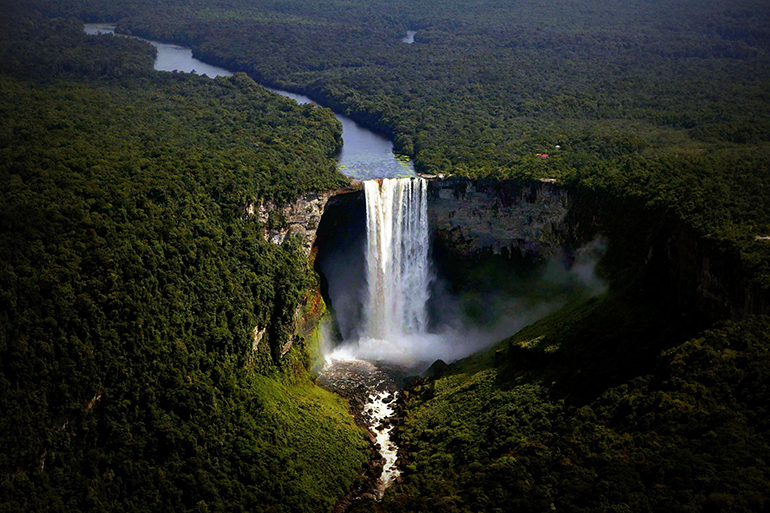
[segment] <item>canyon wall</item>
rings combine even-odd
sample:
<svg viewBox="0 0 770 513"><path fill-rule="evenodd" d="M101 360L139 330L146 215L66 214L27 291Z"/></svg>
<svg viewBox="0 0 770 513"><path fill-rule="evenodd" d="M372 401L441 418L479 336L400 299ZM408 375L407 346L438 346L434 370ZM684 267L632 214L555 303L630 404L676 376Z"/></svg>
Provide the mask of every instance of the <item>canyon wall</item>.
<svg viewBox="0 0 770 513"><path fill-rule="evenodd" d="M601 232L610 242L604 266L631 293L644 295L649 299L681 313L683 321L705 326L721 319L741 319L754 314L770 314L770 294L752 279L752 271L737 248L703 234L667 209L649 207L642 198L618 198L601 191L578 189L571 192L572 203L567 222L576 234Z"/></svg>
<svg viewBox="0 0 770 513"><path fill-rule="evenodd" d="M541 258L562 253L568 260L573 251L600 233L609 243L607 269L616 276L625 272L623 280L631 289L682 313L683 317L695 319L695 323L710 323L723 318L740 319L753 314L770 314L770 299L766 290L750 280L750 273L737 251L725 247L717 241L699 235L696 230L669 212L653 209L638 200L610 197L605 193L561 186L549 181L527 180L476 180L452 177L444 179L432 179L429 184L429 214L435 245L460 257L472 257L490 253L510 256L517 250L524 256Z"/></svg>
<svg viewBox="0 0 770 513"><path fill-rule="evenodd" d="M300 236L305 253L309 256L318 226L329 199L337 193L334 191L322 191L302 194L298 199L293 202L279 206L269 199L251 202L244 208L244 218L256 217L262 226L265 239L274 244L282 244L289 234L296 234Z"/></svg>
<svg viewBox="0 0 770 513"><path fill-rule="evenodd" d="M350 201L359 195L364 196L360 183L354 183L349 187L337 190L313 191L300 195L295 201L280 205L268 199L256 200L244 205L243 220L255 219L260 223L265 240L274 244L281 244L291 235L299 236L304 254L311 262L314 257L313 249L324 212L332 206ZM318 305L323 303L319 292L314 290L308 297L305 304L299 304L291 317L290 336L283 342L272 340L266 327L254 326L252 348L252 361L261 350L270 354L275 363L280 363L300 337L307 338L307 333L312 333L319 318L317 311L326 309Z"/></svg>
<svg viewBox="0 0 770 513"><path fill-rule="evenodd" d="M738 253L722 247L718 242L699 236L693 228L664 211L650 209L643 202L611 197L601 192L564 187L548 181L528 180L476 180L452 177L428 179L428 213L434 247L472 265L475 259L496 255L511 256L515 254L536 259L570 254L600 233L609 243L604 265L609 278L632 291L682 313L683 320L692 319L694 324L703 324L726 318L738 319L757 313L770 314L770 303L767 292L751 281ZM280 245L289 234L300 235L306 256L313 262L317 249L336 246L339 237L365 237L364 231L352 219L365 218L364 196L360 182L347 189L305 194L293 203L279 207L268 201L247 204L245 216L257 218L262 223L266 240ZM290 344L275 353L281 357L291 348ZM321 290L325 285L325 277L321 275Z"/></svg>
<svg viewBox="0 0 770 513"><path fill-rule="evenodd" d="M294 202L278 205L270 199L249 202L244 208L244 219L256 217L262 226L265 239L274 244L282 244L290 234L297 235L301 238L302 246L306 256L310 256L315 242L319 225L327 208L337 204L353 201L363 201L363 191L361 182L353 182L350 186L342 189L322 191L313 191L302 194Z"/></svg>
<svg viewBox="0 0 770 513"><path fill-rule="evenodd" d="M568 215L572 204L570 193L564 188L549 182L540 181L498 180L471 180L462 178L430 179L428 189L429 197L428 202L429 216L434 242L458 255L467 256L485 252L511 255L514 250L533 257L546 257L561 251L565 245L572 245L574 236Z"/></svg>

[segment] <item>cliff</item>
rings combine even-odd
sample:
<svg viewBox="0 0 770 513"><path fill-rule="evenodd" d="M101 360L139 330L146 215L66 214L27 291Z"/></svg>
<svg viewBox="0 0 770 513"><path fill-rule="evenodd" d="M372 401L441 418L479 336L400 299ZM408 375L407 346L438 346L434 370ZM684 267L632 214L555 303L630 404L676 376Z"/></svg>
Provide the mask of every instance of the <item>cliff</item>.
<svg viewBox="0 0 770 513"><path fill-rule="evenodd" d="M698 326L724 318L741 318L754 313L768 313L767 294L746 280L739 257L670 214L632 199L615 197L608 193L535 180L476 180L451 177L430 179L428 187L428 211L436 259L440 253L450 265L479 265L480 260L492 256L523 257L527 262L562 256L569 262L577 249L600 234L608 241L608 252L601 265L605 278L633 294L646 296L681 314L683 321ZM291 234L299 235L306 256L314 262L317 250L332 259L336 268L344 268L348 279L363 281L355 272L365 264L358 254L365 243L365 198L359 182L346 189L305 194L293 203L279 207L268 201L251 203L246 208L246 216L258 216L266 240L279 245ZM276 360L282 359L297 336L272 351ZM321 268L315 267L321 276L321 292L328 301L328 284ZM328 303L332 311L345 306ZM296 328L301 322L300 315L294 315Z"/></svg>
<svg viewBox="0 0 770 513"><path fill-rule="evenodd" d="M306 256L310 256L320 221L330 201L333 205L346 195L361 190L361 182L352 182L350 186L342 189L309 192L300 195L298 199L288 204L278 205L271 199L256 200L248 203L244 209L244 218L250 218L256 216L263 228L263 232L266 240L274 244L282 244L289 234L298 235L302 240L302 245Z"/></svg>
<svg viewBox="0 0 770 513"><path fill-rule="evenodd" d="M435 246L462 260L486 254L514 255L517 251L525 257L539 259L562 253L569 259L573 251L600 233L608 239L610 248L604 267L613 279L620 279L638 292L657 298L697 324L727 318L740 319L752 314L770 314L768 292L750 281L740 254L717 241L698 233L696 229L669 212L653 208L635 199L614 197L608 193L558 185L549 181L472 179L451 177L431 179L429 183L429 215Z"/></svg>
<svg viewBox="0 0 770 513"><path fill-rule="evenodd" d="M313 250L322 217L330 206L345 201L357 191L361 191L361 183L353 183L348 187L343 189L308 192L301 195L293 202L280 205L269 199L251 201L244 208L244 219L256 218L259 222L265 240L277 245L281 244L291 235L299 236L301 243L301 247L311 266L315 256ZM275 363L281 362L297 341L306 339L313 331L320 317L317 313L319 301L323 303L318 290L314 288L289 316L287 311L280 315L288 320L289 325L286 330L289 335L284 337L271 336L266 327L257 325L253 329L253 336L251 362L256 361L259 353L263 351L270 354ZM317 349L311 347L311 353Z"/></svg>
<svg viewBox="0 0 770 513"><path fill-rule="evenodd" d="M461 256L470 256L477 253L490 251L495 254L511 255L514 250L533 257L545 257L559 252L572 235L567 216L572 204L570 193L565 189L548 182L508 180L471 180L463 178L432 179L429 183L429 203L428 212L435 242Z"/></svg>

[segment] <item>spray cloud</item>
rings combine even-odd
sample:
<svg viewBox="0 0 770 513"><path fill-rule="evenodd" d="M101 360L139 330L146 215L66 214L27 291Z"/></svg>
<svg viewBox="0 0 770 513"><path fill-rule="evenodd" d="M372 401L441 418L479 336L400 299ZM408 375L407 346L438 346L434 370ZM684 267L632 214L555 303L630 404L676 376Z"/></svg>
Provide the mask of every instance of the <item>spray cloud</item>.
<svg viewBox="0 0 770 513"><path fill-rule="evenodd" d="M343 341L329 353L328 359L358 359L389 362L422 370L438 359L452 361L466 356L506 337L555 310L571 300L604 292L606 285L596 276L595 266L606 250L605 240L597 238L575 251L568 259L565 254L550 258L529 269L525 276L512 275L506 279L495 277L489 287L471 287L467 290L449 286L436 276L430 262L429 249L430 245L427 211L427 182L420 178L400 178L364 182L366 201L366 243L363 253L366 290L358 301L363 313L355 315L358 329L344 329ZM344 302L345 310L352 311L349 291ZM429 320L428 305L440 314ZM349 320L338 319L341 326L350 324Z"/></svg>

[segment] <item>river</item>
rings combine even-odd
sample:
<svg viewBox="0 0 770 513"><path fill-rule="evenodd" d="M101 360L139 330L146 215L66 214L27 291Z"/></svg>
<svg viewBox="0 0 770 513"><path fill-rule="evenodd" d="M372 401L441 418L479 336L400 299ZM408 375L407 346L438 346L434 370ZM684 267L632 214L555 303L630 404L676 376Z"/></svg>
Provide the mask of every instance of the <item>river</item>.
<svg viewBox="0 0 770 513"><path fill-rule="evenodd" d="M400 470L397 465L398 447L391 437L395 412L393 406L398 395L397 388L389 376L370 363L359 360L335 360L328 362L319 375L319 379L324 386L351 400L351 404L357 411L356 418L366 425L375 440L374 445L383 458L377 464L382 472L365 494L380 499L386 488L399 478ZM397 157L393 152L393 144L388 139L365 128L349 118L335 113L343 128L343 147L337 159L339 172L352 178L360 180L416 176L410 161ZM211 78L234 75L229 70L211 65L194 58L190 48L139 38L158 48L154 69L158 71L171 72L175 71L200 74ZM115 34L115 26L108 24L84 24L84 31L90 35ZM291 99L300 104L315 103L309 97L264 86L269 91Z"/></svg>
<svg viewBox="0 0 770 513"><path fill-rule="evenodd" d="M398 157L394 154L392 141L363 127L348 117L335 112L335 116L342 124L343 147L337 158L338 168L343 175L359 180L415 176L414 168L407 158ZM194 58L190 48L143 39L157 48L157 55L154 70L169 72L176 71L205 75L213 78L220 76L233 76L232 72L221 67L213 66ZM84 30L88 35L115 34L115 25L107 24L84 24ZM264 86L268 90L294 100L299 104L314 103L310 97Z"/></svg>

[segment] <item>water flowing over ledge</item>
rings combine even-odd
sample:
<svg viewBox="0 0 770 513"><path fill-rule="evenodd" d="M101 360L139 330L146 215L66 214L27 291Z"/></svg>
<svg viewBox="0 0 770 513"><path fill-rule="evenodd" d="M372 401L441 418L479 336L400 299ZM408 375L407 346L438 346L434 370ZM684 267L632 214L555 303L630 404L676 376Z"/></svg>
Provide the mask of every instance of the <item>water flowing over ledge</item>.
<svg viewBox="0 0 770 513"><path fill-rule="evenodd" d="M369 296L366 305L366 336L376 339L400 338L405 334L426 332L428 319L426 306L429 298L430 271L429 266L429 235L427 201L427 182L421 178L402 178L365 182L367 229L366 267Z"/></svg>

